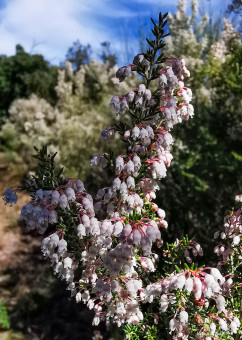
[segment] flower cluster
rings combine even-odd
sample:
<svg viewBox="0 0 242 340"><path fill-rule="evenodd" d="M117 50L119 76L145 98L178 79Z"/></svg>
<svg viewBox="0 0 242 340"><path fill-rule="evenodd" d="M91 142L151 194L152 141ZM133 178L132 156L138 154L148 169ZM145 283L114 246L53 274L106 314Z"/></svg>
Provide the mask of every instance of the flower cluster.
<svg viewBox="0 0 242 340"><path fill-rule="evenodd" d="M84 184L79 180L74 183L69 180L67 185L59 187L54 190L46 190L38 189L35 194L34 198L28 204L22 208L21 212L20 219L24 221L28 230L36 229L40 234L44 233L50 224L56 224L58 220L58 210L69 209L69 203L75 201L76 197L82 197L81 194L84 190ZM91 204L91 196L86 194L85 199L83 196L82 204L82 208L85 207L89 210L93 212L93 207Z"/></svg>
<svg viewBox="0 0 242 340"><path fill-rule="evenodd" d="M240 44L240 39L239 34L234 31L234 25L230 23L230 21L226 18L224 18L223 23L223 30L220 39L211 46L211 52L210 50L211 57L215 59L220 63L224 63L231 51L231 46L235 43Z"/></svg>
<svg viewBox="0 0 242 340"><path fill-rule="evenodd" d="M192 295L194 308L199 308L202 315L202 309L208 310L215 302L217 314L210 314L204 321L200 314L195 314L194 320L198 325L202 325L194 338L201 339L205 336L215 335L216 329L216 323L225 332L230 328L231 333L236 333L240 324L239 319L226 309L226 301L223 295L224 289L230 279L226 281L217 268L203 268L205 269L187 270L180 273L174 274L148 286L142 293L141 300L147 302L152 303L154 299L159 299L160 309L161 314L167 312L169 306L174 312L174 317L170 320L169 325L170 332L173 336L173 339L188 339L190 332L189 324L190 320L189 314L191 307L187 299ZM210 274L204 271L210 269Z"/></svg>
<svg viewBox="0 0 242 340"><path fill-rule="evenodd" d="M221 238L221 243L215 246L214 251L218 256L222 257L222 261L219 260L218 267L221 267L225 265L230 261L231 257L242 257L242 249L240 245L241 244L242 228L242 209L240 208L237 210L232 212L224 218L224 230L220 232L220 231L215 232L214 237L216 239ZM237 202L241 202L241 195L237 195L235 199Z"/></svg>

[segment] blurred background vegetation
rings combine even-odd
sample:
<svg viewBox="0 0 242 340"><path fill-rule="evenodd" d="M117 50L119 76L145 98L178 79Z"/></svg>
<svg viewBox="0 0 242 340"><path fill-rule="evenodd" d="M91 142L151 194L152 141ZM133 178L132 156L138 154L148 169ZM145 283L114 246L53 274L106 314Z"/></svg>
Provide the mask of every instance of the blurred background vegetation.
<svg viewBox="0 0 242 340"><path fill-rule="evenodd" d="M165 54L170 57L183 57L191 74L187 84L193 91L194 119L175 127L172 133L175 140L172 153L174 158L167 177L160 182L161 189L157 196L157 202L166 212L169 226L165 239L171 241L186 234L200 242L205 251L203 262L209 263L213 250L213 234L223 222L227 209L233 206L235 195L242 192L241 170L242 166L242 51L240 26L235 29L230 19L241 15L240 1L234 0L230 4L225 17L214 18L205 13L198 15L196 6L192 4L191 15L187 15L180 1L176 13L168 19L171 36L166 38ZM90 45L82 45L78 39L67 51L65 64L59 67L50 65L42 55L26 53L21 45L17 45L15 55L10 57L0 55L0 173L2 192L7 186L16 184L21 177L34 171L35 165L31 157L33 145L39 146L46 144L50 151L58 151L58 163L65 166L65 174L70 177L78 177L85 180L87 189L93 190L106 180L101 173L90 174L88 163L92 156L106 147L100 144L99 136L102 129L112 125L112 111L108 104L112 95L125 93L136 86L139 78L133 75L120 84L115 77L118 59L109 42L102 43L101 62L90 58L92 49ZM65 284L58 282L42 259L39 247L41 239L25 234L24 228L19 227L17 219L20 208L27 200L23 194L14 210L1 204L0 249L0 298L8 308L11 330L6 330L9 326L3 303L0 301L0 324L3 330L0 334L0 339L8 340L15 339L70 339L70 329L72 339L98 339L99 333L94 334L90 324L90 313L82 306L76 304L65 290ZM111 338L110 333L101 324L100 329L105 338ZM150 34L139 29L141 37ZM145 52L145 46L141 38L141 51ZM116 140L113 148L121 148ZM112 337L117 338L113 330Z"/></svg>

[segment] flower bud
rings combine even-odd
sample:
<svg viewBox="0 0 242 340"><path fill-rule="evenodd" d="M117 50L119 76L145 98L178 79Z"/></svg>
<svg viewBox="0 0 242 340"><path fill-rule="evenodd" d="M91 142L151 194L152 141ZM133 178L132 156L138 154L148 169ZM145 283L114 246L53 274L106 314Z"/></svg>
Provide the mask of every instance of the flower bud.
<svg viewBox="0 0 242 340"><path fill-rule="evenodd" d="M132 230L132 228L130 224L126 224L123 229L123 233L125 237L129 236L131 234Z"/></svg>
<svg viewBox="0 0 242 340"><path fill-rule="evenodd" d="M114 96L111 98L110 105L111 106L115 107L119 102L119 97L118 96Z"/></svg>
<svg viewBox="0 0 242 340"><path fill-rule="evenodd" d="M127 140L130 138L130 131L126 131L124 134L124 139Z"/></svg>
<svg viewBox="0 0 242 340"><path fill-rule="evenodd" d="M146 89L144 93L144 96L146 100L150 100L152 95L151 91L148 89Z"/></svg>
<svg viewBox="0 0 242 340"><path fill-rule="evenodd" d="M50 211L48 218L49 219L49 223L52 224L57 223L57 212L55 210L51 210L53 211Z"/></svg>
<svg viewBox="0 0 242 340"><path fill-rule="evenodd" d="M66 208L68 205L68 200L66 195L64 194L62 194L59 199L59 206L62 208Z"/></svg>
<svg viewBox="0 0 242 340"><path fill-rule="evenodd" d="M60 195L58 191L56 190L55 189L52 193L51 202L53 204L58 204Z"/></svg>
<svg viewBox="0 0 242 340"><path fill-rule="evenodd" d="M139 231L137 230L135 230L133 234L133 243L138 245L139 244L140 244L141 239L141 235Z"/></svg>
<svg viewBox="0 0 242 340"><path fill-rule="evenodd" d="M135 97L135 92L134 91L130 91L126 96L126 99L128 103L133 101Z"/></svg>
<svg viewBox="0 0 242 340"><path fill-rule="evenodd" d="M189 322L188 321L188 313L184 310L185 311L181 311L179 317L180 318L180 322L185 323Z"/></svg>

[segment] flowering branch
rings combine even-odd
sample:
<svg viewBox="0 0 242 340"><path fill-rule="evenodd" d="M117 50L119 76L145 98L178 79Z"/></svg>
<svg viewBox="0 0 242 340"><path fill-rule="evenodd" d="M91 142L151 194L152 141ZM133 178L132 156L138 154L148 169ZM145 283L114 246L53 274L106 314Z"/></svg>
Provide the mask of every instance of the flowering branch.
<svg viewBox="0 0 242 340"><path fill-rule="evenodd" d="M150 339L158 337L160 332L169 332L173 339L187 339L190 333L197 340L216 335L218 322L221 332L228 332L227 321L230 321L230 333L237 333L239 326L239 320L232 311L226 309L226 297L230 296L231 278L224 277L216 267L195 268L190 256L202 255L202 249L199 244L186 238L166 247L162 255L163 262L159 258L159 248L163 246L162 233L169 226L165 220L165 212L153 202L159 189L158 181L165 177L172 160L171 147L173 140L170 132L174 125L193 117L192 96L191 90L184 85L184 78L189 75L184 59L165 58L162 53L165 21L165 17L160 14L158 25L152 18L155 40L147 40L151 48L146 53L137 55L133 60L133 64L119 68L116 75L121 82L132 72L137 71L144 79L136 88L125 94L113 96L110 102L116 113L117 121L115 125L104 130L101 134L101 139L108 142L114 138L117 131L127 146L125 153L120 155L104 154L94 155L89 166L110 169L113 174L111 186L100 188L94 198L89 194L80 180L73 178L65 178L62 173L55 170L54 159L56 155L50 156L45 146L34 156L39 162L36 176L22 183L16 190L23 190L30 194L32 200L22 209L21 219L25 221L28 230L36 229L42 234L51 231L43 240L41 248L45 258L49 259L56 275L67 282L69 289L77 302L81 301L96 313L92 325L98 325L100 321L113 322L120 326L129 325L125 330L128 335L140 327ZM16 193L11 189L7 189L4 197L5 203L16 203ZM161 313L168 313L169 329L164 317ZM237 242L236 235L232 242ZM161 66L165 61L167 66Z"/></svg>

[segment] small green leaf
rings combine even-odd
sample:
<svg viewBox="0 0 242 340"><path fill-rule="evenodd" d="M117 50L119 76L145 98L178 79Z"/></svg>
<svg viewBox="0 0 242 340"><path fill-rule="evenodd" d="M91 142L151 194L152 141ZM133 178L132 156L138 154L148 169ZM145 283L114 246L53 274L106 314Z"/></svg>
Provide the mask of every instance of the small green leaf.
<svg viewBox="0 0 242 340"><path fill-rule="evenodd" d="M181 270L177 267L179 266L175 265L175 268L179 274L180 272L181 274Z"/></svg>
<svg viewBox="0 0 242 340"><path fill-rule="evenodd" d="M241 161L242 161L242 155L240 155L237 153L233 151L231 153L234 157L236 160Z"/></svg>
<svg viewBox="0 0 242 340"><path fill-rule="evenodd" d="M10 325L9 324L8 316L6 307L5 306L1 300L0 301L0 326L1 326L6 329L9 329Z"/></svg>

